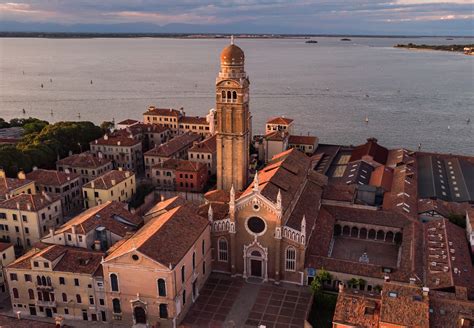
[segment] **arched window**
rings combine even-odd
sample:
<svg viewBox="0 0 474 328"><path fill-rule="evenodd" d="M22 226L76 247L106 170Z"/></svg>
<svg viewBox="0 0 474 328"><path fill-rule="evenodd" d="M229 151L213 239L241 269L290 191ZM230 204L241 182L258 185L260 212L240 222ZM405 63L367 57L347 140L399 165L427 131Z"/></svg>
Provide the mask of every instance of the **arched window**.
<svg viewBox="0 0 474 328"><path fill-rule="evenodd" d="M226 92L224 91L222 91L222 100L225 100L226 98Z"/></svg>
<svg viewBox="0 0 474 328"><path fill-rule="evenodd" d="M202 255L205 255L205 240L202 240Z"/></svg>
<svg viewBox="0 0 474 328"><path fill-rule="evenodd" d="M29 299L33 300L34 298L34 291L32 289L28 289L28 291Z"/></svg>
<svg viewBox="0 0 474 328"><path fill-rule="evenodd" d="M41 277L39 276L37 276L37 283L38 285L42 285Z"/></svg>
<svg viewBox="0 0 474 328"><path fill-rule="evenodd" d="M63 302L67 302L67 294L66 293L62 293L62 300Z"/></svg>
<svg viewBox="0 0 474 328"><path fill-rule="evenodd" d="M192 266L193 270L195 269L196 259L196 254L197 253L193 252L192 261Z"/></svg>
<svg viewBox="0 0 474 328"><path fill-rule="evenodd" d="M168 318L168 315L167 304L160 304L159 306L159 310L160 318Z"/></svg>
<svg viewBox="0 0 474 328"><path fill-rule="evenodd" d="M42 301L43 300L42 293L41 292L37 292L38 300Z"/></svg>
<svg viewBox="0 0 474 328"><path fill-rule="evenodd" d="M157 281L158 287L158 292L159 296L166 296L166 284L164 279L158 279L158 283Z"/></svg>
<svg viewBox="0 0 474 328"><path fill-rule="evenodd" d="M296 251L294 247L290 246L286 249L286 262L285 267L287 271L295 271L296 267Z"/></svg>
<svg viewBox="0 0 474 328"><path fill-rule="evenodd" d="M117 313L115 314L121 313L121 309L120 300L116 298L115 297L112 301L113 305L113 313Z"/></svg>
<svg viewBox="0 0 474 328"><path fill-rule="evenodd" d="M113 274L110 274L110 278L111 290L117 292L119 291L118 278L116 274L115 273L111 273Z"/></svg>
<svg viewBox="0 0 474 328"><path fill-rule="evenodd" d="M228 100L231 100L232 96L231 91L227 91L227 96Z"/></svg>
<svg viewBox="0 0 474 328"><path fill-rule="evenodd" d="M47 279L47 285L50 286L51 286L51 278L49 277L45 278Z"/></svg>
<svg viewBox="0 0 474 328"><path fill-rule="evenodd" d="M45 286L47 285L46 278L47 277L43 276L41 278L42 285Z"/></svg>
<svg viewBox="0 0 474 328"><path fill-rule="evenodd" d="M13 288L12 293L13 291L13 298L19 298L19 293L17 288Z"/></svg>
<svg viewBox="0 0 474 328"><path fill-rule="evenodd" d="M232 96L233 96L232 99L234 102L237 100L237 92L235 91L233 91Z"/></svg>
<svg viewBox="0 0 474 328"><path fill-rule="evenodd" d="M77 303L82 303L81 295L80 294L76 294L76 299Z"/></svg>
<svg viewBox="0 0 474 328"><path fill-rule="evenodd" d="M220 238L218 241L218 261L227 262L228 260L228 244L226 239L224 238Z"/></svg>
<svg viewBox="0 0 474 328"><path fill-rule="evenodd" d="M183 284L185 281L185 267L184 264L181 268L181 278Z"/></svg>

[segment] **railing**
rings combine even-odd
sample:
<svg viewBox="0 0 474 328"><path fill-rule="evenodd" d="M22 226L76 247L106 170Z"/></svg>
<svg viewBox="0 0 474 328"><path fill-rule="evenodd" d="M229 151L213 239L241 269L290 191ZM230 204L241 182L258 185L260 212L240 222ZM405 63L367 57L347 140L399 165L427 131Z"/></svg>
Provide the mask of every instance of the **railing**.
<svg viewBox="0 0 474 328"><path fill-rule="evenodd" d="M56 301L48 301L40 300L36 300L36 304L37 306L50 307L56 307L57 305Z"/></svg>

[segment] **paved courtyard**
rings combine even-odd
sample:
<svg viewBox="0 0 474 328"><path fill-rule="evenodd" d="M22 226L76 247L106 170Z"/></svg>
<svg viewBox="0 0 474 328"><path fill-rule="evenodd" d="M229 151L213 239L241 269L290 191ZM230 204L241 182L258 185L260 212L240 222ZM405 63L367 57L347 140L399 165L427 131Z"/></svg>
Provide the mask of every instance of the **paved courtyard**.
<svg viewBox="0 0 474 328"><path fill-rule="evenodd" d="M396 267L398 258L399 246L395 244L379 241L375 241L360 239L342 237L342 236L335 237L333 249L331 256L333 258L348 260L359 262L359 259L364 252L366 252L370 263L388 267Z"/></svg>
<svg viewBox="0 0 474 328"><path fill-rule="evenodd" d="M248 283L240 278L234 278L224 275L213 274L208 280L202 290L199 297L181 324L186 327L257 327L264 324L267 328L293 328L302 327L311 307L311 294L308 288L290 285L278 286L268 283Z"/></svg>

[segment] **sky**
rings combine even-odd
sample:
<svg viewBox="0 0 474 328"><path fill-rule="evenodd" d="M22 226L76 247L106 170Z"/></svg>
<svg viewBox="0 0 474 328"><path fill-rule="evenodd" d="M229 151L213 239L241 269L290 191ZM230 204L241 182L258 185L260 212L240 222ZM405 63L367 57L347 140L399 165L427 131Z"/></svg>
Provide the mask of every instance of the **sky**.
<svg viewBox="0 0 474 328"><path fill-rule="evenodd" d="M98 32L119 30L135 32L179 32L266 33L349 34L438 35L474 35L474 0L220 0L216 1L204 0L13 0L9 2L0 0L0 30L31 29L52 29L69 31L85 29Z"/></svg>

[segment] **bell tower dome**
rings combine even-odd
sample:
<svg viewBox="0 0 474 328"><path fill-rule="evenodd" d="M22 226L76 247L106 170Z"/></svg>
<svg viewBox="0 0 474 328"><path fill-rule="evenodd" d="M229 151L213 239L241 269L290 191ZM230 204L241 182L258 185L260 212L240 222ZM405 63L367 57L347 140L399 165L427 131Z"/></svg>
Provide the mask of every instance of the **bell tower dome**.
<svg viewBox="0 0 474 328"><path fill-rule="evenodd" d="M220 57L221 62L220 69L216 81L216 113L217 125L216 129L217 139L217 189L230 190L233 185L236 190L242 190L247 186L248 178L249 152L251 133L251 118L249 110L249 79L244 69L245 57L243 50L235 44L232 36L231 43L222 50Z"/></svg>

